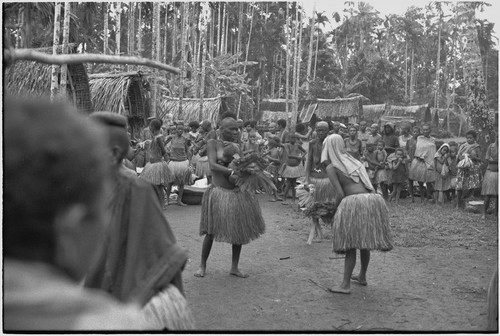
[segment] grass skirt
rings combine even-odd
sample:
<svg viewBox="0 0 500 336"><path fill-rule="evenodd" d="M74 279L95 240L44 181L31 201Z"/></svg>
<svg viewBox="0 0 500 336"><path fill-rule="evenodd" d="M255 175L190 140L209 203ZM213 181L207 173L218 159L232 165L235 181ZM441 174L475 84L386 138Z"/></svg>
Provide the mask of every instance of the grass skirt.
<svg viewBox="0 0 500 336"><path fill-rule="evenodd" d="M388 209L383 198L380 195L372 193L364 193L347 196L341 202L334 217L332 232L333 232L333 251L337 253L344 253L350 249L363 249L372 250L389 251L393 248L392 241L392 236L389 224L389 216Z"/></svg>
<svg viewBox="0 0 500 336"><path fill-rule="evenodd" d="M375 173L375 179L374 177L375 184L385 183L388 184L389 180L389 178L386 170L384 169L378 169Z"/></svg>
<svg viewBox="0 0 500 336"><path fill-rule="evenodd" d="M198 154L196 154L191 157L190 164L194 167L196 167L197 164L199 159L200 159L200 155Z"/></svg>
<svg viewBox="0 0 500 336"><path fill-rule="evenodd" d="M423 182L434 182L435 180L435 170L433 169L429 169L424 161L416 158L414 158L412 162L411 167L409 173L409 179L414 181Z"/></svg>
<svg viewBox="0 0 500 336"><path fill-rule="evenodd" d="M291 167L292 166L285 165L282 174L281 174L283 178L297 178L305 176L305 170L304 166L300 163L299 165Z"/></svg>
<svg viewBox="0 0 500 336"><path fill-rule="evenodd" d="M194 319L185 299L181 292L174 285L168 285L166 289L163 290L151 299L142 310L143 317L146 323L147 329L154 330L161 330L165 329L172 330L191 330L195 329Z"/></svg>
<svg viewBox="0 0 500 336"><path fill-rule="evenodd" d="M260 206L257 199L248 192L241 192L239 188L233 189L226 189L221 187L211 186L204 193L202 201L202 209L200 225L200 235L208 234L213 235L215 241L226 242L232 244L241 245L246 244L255 239L265 232L265 225Z"/></svg>
<svg viewBox="0 0 500 336"><path fill-rule="evenodd" d="M489 170L486 170L483 180L482 185L481 195L498 195L498 172L493 172Z"/></svg>
<svg viewBox="0 0 500 336"><path fill-rule="evenodd" d="M193 183L191 176L192 172L189 165L189 160L183 161L169 161L168 166L171 172L171 179L173 183L177 185L184 184L189 185Z"/></svg>
<svg viewBox="0 0 500 336"><path fill-rule="evenodd" d="M333 186L330 181L328 177L324 178L316 178L310 177L310 183L315 185L315 191L313 194L313 202L333 202L335 199L335 194Z"/></svg>
<svg viewBox="0 0 500 336"><path fill-rule="evenodd" d="M203 156L205 157L200 157L200 158L197 163L196 167L196 171L195 173L198 177L211 176L211 172L207 156Z"/></svg>
<svg viewBox="0 0 500 336"><path fill-rule="evenodd" d="M164 161L154 163L147 163L140 175L140 179L141 178L154 185L165 185L171 182L171 173L168 164Z"/></svg>
<svg viewBox="0 0 500 336"><path fill-rule="evenodd" d="M451 176L448 174L445 176L438 172L435 172L435 179L434 190L437 191L445 191L450 189L451 187Z"/></svg>
<svg viewBox="0 0 500 336"><path fill-rule="evenodd" d="M479 165L476 164L471 167L467 169L458 169L457 174L457 181L456 190L468 190L481 188L481 174L480 170Z"/></svg>

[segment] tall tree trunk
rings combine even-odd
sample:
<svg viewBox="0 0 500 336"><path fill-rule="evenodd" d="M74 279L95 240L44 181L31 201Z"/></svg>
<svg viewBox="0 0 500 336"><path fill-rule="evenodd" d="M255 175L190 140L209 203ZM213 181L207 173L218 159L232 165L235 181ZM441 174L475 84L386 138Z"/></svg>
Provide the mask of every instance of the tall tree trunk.
<svg viewBox="0 0 500 336"><path fill-rule="evenodd" d="M320 32L318 32L318 35L316 41L316 47L315 58L314 69L313 76L313 80L314 82L316 78L317 66L318 54L319 46Z"/></svg>
<svg viewBox="0 0 500 336"><path fill-rule="evenodd" d="M218 13L218 23L217 27L218 31L217 38L217 42L216 53L220 55L221 53L221 47L222 41L221 37L222 33L222 28L221 24L222 18L222 9L223 3L221 2L218 3L219 8Z"/></svg>
<svg viewBox="0 0 500 336"><path fill-rule="evenodd" d="M410 97L410 102L409 100L410 105L412 104L414 96L414 80L415 76L414 55L414 47L412 46L411 64L410 83L410 93L409 91Z"/></svg>
<svg viewBox="0 0 500 336"><path fill-rule="evenodd" d="M154 2L153 5L152 31L152 59L159 61L160 57L160 44L161 36L159 27L160 15L160 2ZM158 71L155 70L153 74L152 96L151 101L151 109L152 115L156 116L158 115L157 111L158 89L158 83L157 81Z"/></svg>
<svg viewBox="0 0 500 336"><path fill-rule="evenodd" d="M315 6L314 4L313 15L309 21L310 23L310 39L309 44L308 61L307 65L306 84L306 89L308 97L309 99L310 97L310 89L311 75L312 65L313 51L314 29L314 22Z"/></svg>
<svg viewBox="0 0 500 336"><path fill-rule="evenodd" d="M242 43L241 35L243 27L243 2L239 2L238 5L238 26L237 45L237 49L236 51L238 55L241 51L241 41Z"/></svg>
<svg viewBox="0 0 500 336"><path fill-rule="evenodd" d="M287 114L287 118L289 114L289 85L290 63L290 35L289 31L290 27L290 20L288 4L287 2L286 7L286 34L285 32L286 39L285 37L286 43L286 63L285 70L286 68L285 89L285 97L286 101L285 106L285 110ZM289 128L290 127L290 123L288 123Z"/></svg>
<svg viewBox="0 0 500 336"><path fill-rule="evenodd" d="M181 40L180 44L181 60L181 73L179 89L179 115L182 115L183 111L183 106L184 86L186 78L186 46L188 31L187 22L189 6L189 3L183 2L181 4Z"/></svg>
<svg viewBox="0 0 500 336"><path fill-rule="evenodd" d="M176 36L178 35L177 28L178 24L177 15L177 8L174 2L173 9L173 13L172 32L172 64L174 64L177 54L176 42L178 37Z"/></svg>
<svg viewBox="0 0 500 336"><path fill-rule="evenodd" d="M200 90L200 103L199 118L198 116L199 121L202 121L203 117L204 102L205 84L205 74L206 68L205 70L206 39L206 34L208 26L207 23L208 18L210 18L211 14L210 6L209 6L208 2L204 2L201 6L200 21L201 19L200 25L200 29L201 59L201 67Z"/></svg>
<svg viewBox="0 0 500 336"><path fill-rule="evenodd" d="M135 3L133 2L129 2L128 5L128 30L127 35L128 33L128 55L132 56L134 55L135 47Z"/></svg>
<svg viewBox="0 0 500 336"><path fill-rule="evenodd" d="M212 58L214 57L214 53L215 35L215 19L216 11L214 10L215 11L211 11L210 17L211 15L210 26L210 33L209 50L210 58Z"/></svg>
<svg viewBox="0 0 500 336"><path fill-rule="evenodd" d="M226 7L230 4L228 3L225 4L225 8L226 16L225 14L226 19L225 32L225 38L224 49L224 53L227 54L228 52L229 31L229 9L226 9Z"/></svg>
<svg viewBox="0 0 500 336"><path fill-rule="evenodd" d="M16 49L20 49L23 42L22 35L23 37L23 31L22 26L23 28L24 13L23 15L24 12L21 7L18 9L17 22L18 26L17 31L15 46Z"/></svg>
<svg viewBox="0 0 500 336"><path fill-rule="evenodd" d="M109 7L110 3L106 2L103 3L104 21L104 34L103 39L104 45L103 50L105 55L109 54L108 53L109 47L108 37L109 31L109 15L108 17Z"/></svg>
<svg viewBox="0 0 500 336"><path fill-rule="evenodd" d="M59 45L60 27L60 23L61 3L56 2L55 6L54 19L54 23L53 46L53 55L57 54L57 49ZM52 102L57 96L58 92L58 73L59 67L56 65L52 65L51 80L51 93L50 98Z"/></svg>
<svg viewBox="0 0 500 336"><path fill-rule="evenodd" d="M142 27L142 3L140 2L137 3L138 9L138 19L137 38L138 56L141 57L143 56L143 46Z"/></svg>
<svg viewBox="0 0 500 336"><path fill-rule="evenodd" d="M65 2L64 13L63 27L63 31L62 54L68 54L69 52L68 48L69 38L70 21L71 7L71 2ZM59 93L62 97L66 97L67 93L68 66L65 64L61 66L61 75Z"/></svg>
<svg viewBox="0 0 500 336"><path fill-rule="evenodd" d="M409 100L408 99L408 39L406 35L405 42L405 101Z"/></svg>
<svg viewBox="0 0 500 336"><path fill-rule="evenodd" d="M282 51L280 51L279 58L280 58L280 62L279 64L280 68L278 75L278 98L281 98L282 95L281 94L282 76L282 71L281 69L283 69L283 55Z"/></svg>
<svg viewBox="0 0 500 336"><path fill-rule="evenodd" d="M246 73L246 67L248 60L249 49L250 45L252 32L253 26L253 19L254 13L253 6L250 6L250 11L251 15L250 22L250 27L248 40L246 48L245 58L245 62L243 70L243 75L247 74ZM240 94L238 106L237 111L237 117L239 118L241 103L242 96Z"/></svg>
<svg viewBox="0 0 500 336"><path fill-rule="evenodd" d="M121 2L117 2L117 12L116 31L116 48L115 53L116 55L120 55L121 53L121 20L122 4Z"/></svg>
<svg viewBox="0 0 500 336"><path fill-rule="evenodd" d="M439 19L438 40L438 46L436 71L435 98L435 107L439 109L439 104L440 76L439 71L440 73L440 63L441 43L441 15Z"/></svg>
<svg viewBox="0 0 500 336"><path fill-rule="evenodd" d="M167 2L165 6L164 26L164 35L163 52L163 62L166 63L167 63L168 46L168 8L169 4Z"/></svg>

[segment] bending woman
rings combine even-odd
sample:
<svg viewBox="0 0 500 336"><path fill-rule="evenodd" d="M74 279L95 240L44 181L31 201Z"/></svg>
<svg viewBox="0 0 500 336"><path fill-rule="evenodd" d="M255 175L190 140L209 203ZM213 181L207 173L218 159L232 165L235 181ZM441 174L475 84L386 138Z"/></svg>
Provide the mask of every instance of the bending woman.
<svg viewBox="0 0 500 336"><path fill-rule="evenodd" d="M333 224L333 251L337 253L345 253L344 277L341 285L330 290L335 293L350 294L350 282L351 278L362 285L366 285L366 274L370 258L370 250L390 251L393 247L391 231L390 231L388 210L382 197L376 194L363 164L346 152L344 141L340 135L332 134L325 139L322 155L322 162L329 160L332 163L327 166L326 171L335 192L337 209ZM360 249L361 259L361 268L358 276L351 276L356 262L356 249Z"/></svg>
<svg viewBox="0 0 500 336"><path fill-rule="evenodd" d="M195 277L204 277L206 272L206 265L214 240L232 244L232 263L230 274L239 277L247 278L249 276L239 271L238 265L242 246L259 237L265 230L265 226L258 200L250 193L241 191L236 185L238 178L237 173L228 167L236 154L242 156L240 149L234 141L238 138L238 127L235 118L231 116L222 119L220 128L221 140L209 139L207 145L208 159L212 176L212 183L203 195L200 228L200 235L206 235L203 242L200 269L195 273Z"/></svg>

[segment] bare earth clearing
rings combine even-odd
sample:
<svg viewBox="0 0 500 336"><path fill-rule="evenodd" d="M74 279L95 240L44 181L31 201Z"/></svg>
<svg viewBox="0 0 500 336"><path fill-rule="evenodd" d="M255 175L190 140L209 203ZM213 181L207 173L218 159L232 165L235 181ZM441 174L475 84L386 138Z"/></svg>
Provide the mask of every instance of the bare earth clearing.
<svg viewBox="0 0 500 336"><path fill-rule="evenodd" d="M240 264L242 271L249 273L250 278L242 279L229 275L231 248L229 244L215 242L208 263L207 276L201 279L193 276L199 265L203 237L199 237L200 206L179 207L170 205L165 212L181 246L189 250L190 258L184 273L185 291L200 330L271 330L380 331L384 330L419 331L479 331L485 329L487 287L498 261L498 221L491 214L486 221L480 220L480 214L452 210L450 206L421 205L419 201L401 200L401 206L389 205L396 249L387 253L373 252L368 272L368 287L360 286L353 282L351 295L331 294L324 289L342 280L344 257L331 252L330 231L324 226L325 240L306 245L310 221L290 206L269 202L267 195L260 195L259 199L266 222L266 233L260 238L243 247ZM359 270L359 255L354 274Z"/></svg>

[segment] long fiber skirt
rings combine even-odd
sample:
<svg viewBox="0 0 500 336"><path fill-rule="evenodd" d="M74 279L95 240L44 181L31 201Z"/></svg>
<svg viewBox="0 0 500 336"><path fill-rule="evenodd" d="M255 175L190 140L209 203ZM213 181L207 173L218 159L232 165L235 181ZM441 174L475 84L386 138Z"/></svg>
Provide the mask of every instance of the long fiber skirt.
<svg viewBox="0 0 500 336"><path fill-rule="evenodd" d="M189 185L193 183L191 176L192 172L189 163L189 159L184 161L169 161L168 166L171 172L171 182L177 185L185 184Z"/></svg>
<svg viewBox="0 0 500 336"><path fill-rule="evenodd" d="M235 245L241 245L246 244L255 239L265 232L265 225L260 206L257 199L251 194L247 192L241 192L239 188L233 189L227 189L211 185L205 192L202 199L202 210L200 224L200 235L208 234L213 235L215 241L222 242L226 242Z"/></svg>
<svg viewBox="0 0 500 336"><path fill-rule="evenodd" d="M291 166L285 165L282 174L281 174L283 178L297 178L305 176L305 169L301 162L299 165L295 166Z"/></svg>
<svg viewBox="0 0 500 336"><path fill-rule="evenodd" d="M498 172L493 172L489 170L486 170L483 180L482 184L481 195L498 195Z"/></svg>
<svg viewBox="0 0 500 336"><path fill-rule="evenodd" d="M165 328L168 330L191 330L195 329L195 324L193 316L182 293L174 285L170 284L163 290L151 299L144 307L141 312L145 323L148 329L153 330L164 330Z"/></svg>
<svg viewBox="0 0 500 336"><path fill-rule="evenodd" d="M208 159L205 155L204 157L200 157L200 158L197 163L195 173L198 177L211 176L211 172L209 164Z"/></svg>
<svg viewBox="0 0 500 336"><path fill-rule="evenodd" d="M389 223L389 216L388 209L383 198L380 195L372 193L365 193L346 196L341 202L334 217L332 232L333 232L333 251L337 253L344 253L348 250L353 249L361 249L385 251L389 251L393 248L392 241L392 236Z"/></svg>
<svg viewBox="0 0 500 336"><path fill-rule="evenodd" d="M147 163L140 175L140 179L141 178L154 185L167 185L171 180L171 173L168 164L163 161L153 163Z"/></svg>
<svg viewBox="0 0 500 336"><path fill-rule="evenodd" d="M445 176L438 172L436 172L435 175L435 179L434 190L437 191L446 191L450 189L451 187L451 176L448 174Z"/></svg>
<svg viewBox="0 0 500 336"><path fill-rule="evenodd" d="M409 173L409 179L414 181L423 182L434 182L435 180L435 171L433 168L429 169L424 161L416 158L414 158L411 165Z"/></svg>

